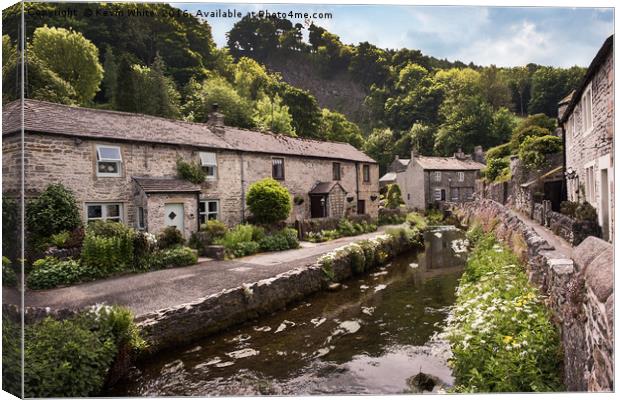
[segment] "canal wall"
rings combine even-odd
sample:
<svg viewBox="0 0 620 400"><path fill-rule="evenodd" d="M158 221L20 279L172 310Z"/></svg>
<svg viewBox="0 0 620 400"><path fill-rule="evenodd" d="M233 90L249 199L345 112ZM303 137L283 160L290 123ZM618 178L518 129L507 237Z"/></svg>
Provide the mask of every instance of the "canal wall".
<svg viewBox="0 0 620 400"><path fill-rule="evenodd" d="M477 224L510 246L527 265L529 278L547 297L547 304L560 331L564 355L564 384L569 391L612 391L614 386L613 355L614 342L613 321L614 300L613 285L613 245L595 237L588 237L578 246L574 248L572 258L556 249L526 224L519 214L492 200L482 199L473 202L449 205L449 209L465 225Z"/></svg>
<svg viewBox="0 0 620 400"><path fill-rule="evenodd" d="M333 251L328 272L319 263L290 270L273 277L219 292L192 302L164 309L138 317L136 321L149 345L147 351L152 354L164 349L193 341L241 323L278 310L293 302L325 289L335 282L345 281L356 273L354 255L346 251ZM415 244L403 237L396 237L384 234L382 238L369 240L375 247L375 253L384 254L388 259L415 248Z"/></svg>

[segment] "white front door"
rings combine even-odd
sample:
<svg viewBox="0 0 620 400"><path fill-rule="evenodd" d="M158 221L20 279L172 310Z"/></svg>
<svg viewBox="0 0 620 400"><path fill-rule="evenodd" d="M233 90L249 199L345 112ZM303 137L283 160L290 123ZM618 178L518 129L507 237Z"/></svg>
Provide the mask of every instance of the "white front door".
<svg viewBox="0 0 620 400"><path fill-rule="evenodd" d="M170 204L165 204L165 211L164 215L165 221L165 226L175 226L182 234L184 231L184 205L181 203L172 203Z"/></svg>

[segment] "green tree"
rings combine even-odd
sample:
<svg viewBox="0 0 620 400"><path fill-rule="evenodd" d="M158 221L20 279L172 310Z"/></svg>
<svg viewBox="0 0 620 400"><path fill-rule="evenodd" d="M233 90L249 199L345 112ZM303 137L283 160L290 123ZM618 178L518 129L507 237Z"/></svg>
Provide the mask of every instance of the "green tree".
<svg viewBox="0 0 620 400"><path fill-rule="evenodd" d="M537 69L532 76L531 93L531 98L529 102L528 109L529 113L543 113L550 117L557 117L558 107L558 102L576 88L579 83L583 78L585 71L583 68L575 66L568 69L549 67L541 67Z"/></svg>
<svg viewBox="0 0 620 400"><path fill-rule="evenodd" d="M211 111L213 104L217 103L220 110L224 115L226 125L249 128L254 126L252 116L254 108L251 101L240 96L231 84L221 77L217 76L206 80L201 84L192 79L184 90L187 94L184 106L184 113L188 119L198 122L206 122Z"/></svg>
<svg viewBox="0 0 620 400"><path fill-rule="evenodd" d="M359 149L362 148L364 141L361 131L357 125L350 121L342 114L324 108L322 111L319 129L321 139L331 141L345 142L350 144Z"/></svg>
<svg viewBox="0 0 620 400"><path fill-rule="evenodd" d="M99 88L100 83L103 77L103 69L99 62L99 53L97 47L80 33L72 30L44 26L35 30L30 48L31 52L39 59L52 71L72 86L75 90L80 103L85 104L92 100Z"/></svg>
<svg viewBox="0 0 620 400"><path fill-rule="evenodd" d="M273 80L259 63L252 59L247 57L241 57L235 66L234 81L237 91L241 96L255 101L260 95L264 94L264 91Z"/></svg>
<svg viewBox="0 0 620 400"><path fill-rule="evenodd" d="M495 110L502 108L509 108L512 106L510 89L508 83L507 77L503 70L499 69L494 65L484 68L480 73L480 85L483 96L486 100L493 108Z"/></svg>
<svg viewBox="0 0 620 400"><path fill-rule="evenodd" d="M297 136L292 125L292 118L289 112L288 106L282 104L281 98L277 95L273 98L265 95L257 102L252 118L255 126L263 131L269 131L295 137Z"/></svg>
<svg viewBox="0 0 620 400"><path fill-rule="evenodd" d="M116 98L118 75L118 65L113 51L111 46L107 46L104 58L104 69L103 84L104 94L107 101L111 108L116 108Z"/></svg>
<svg viewBox="0 0 620 400"><path fill-rule="evenodd" d="M246 202L255 220L260 223L271 224L286 220L290 213L292 207L291 202L291 196L288 190L278 182L271 178L266 178L250 185L246 198Z"/></svg>
<svg viewBox="0 0 620 400"><path fill-rule="evenodd" d="M510 142L513 150L516 154L526 137L534 136L537 137L551 135L555 128L555 122L553 118L548 117L544 114L539 114L531 115L519 122L519 123L514 129L512 133Z"/></svg>
<svg viewBox="0 0 620 400"><path fill-rule="evenodd" d="M483 100L480 96L463 97L459 102L451 102L443 104L440 111L444 120L437 133L435 145L435 153L441 155L447 156L452 154L459 148L468 153L472 151L476 145L482 145L488 147L496 145L500 143L498 139L494 137L492 129L493 117L493 113L490 105Z"/></svg>
<svg viewBox="0 0 620 400"><path fill-rule="evenodd" d="M368 138L364 146L364 150L367 154L378 162L382 171L383 172L389 163L392 161L394 152L393 150L394 136L392 130L388 128L380 129L375 128Z"/></svg>
<svg viewBox="0 0 620 400"><path fill-rule="evenodd" d="M288 107L292 118L292 122L294 129L298 136L309 138L321 138L320 126L322 114L315 97L309 92L290 85L285 82L279 82L276 86L276 91L282 98L282 103Z"/></svg>
<svg viewBox="0 0 620 400"><path fill-rule="evenodd" d="M353 48L349 66L349 70L354 77L366 85L383 83L388 74L388 66L387 53L383 50L367 42L363 42Z"/></svg>
<svg viewBox="0 0 620 400"><path fill-rule="evenodd" d="M527 67L514 67L509 70L508 75L508 84L511 89L513 101L515 105L515 110L522 116L526 115L527 111L527 105L529 101L530 88L531 84L531 74Z"/></svg>
<svg viewBox="0 0 620 400"><path fill-rule="evenodd" d="M408 157L412 149L416 148L421 155L432 156L434 151L435 137L436 130L430 126L419 123L414 123L409 131L405 132L395 144L395 153L404 157Z"/></svg>

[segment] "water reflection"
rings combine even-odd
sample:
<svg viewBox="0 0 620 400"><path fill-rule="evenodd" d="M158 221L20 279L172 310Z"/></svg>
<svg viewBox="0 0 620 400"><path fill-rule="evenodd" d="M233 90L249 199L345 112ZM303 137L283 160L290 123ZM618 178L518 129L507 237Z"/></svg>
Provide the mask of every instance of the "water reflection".
<svg viewBox="0 0 620 400"><path fill-rule="evenodd" d="M115 388L111 395L213 395L359 393L387 394L409 392L407 379L421 371L436 376L449 385L453 379L446 363L446 347L432 336L440 330L450 305L454 302L454 291L466 257L452 242L463 239L463 233L453 228L441 227L425 233L426 249L422 253L404 255L370 274L347 281L339 292L320 293L288 309L186 347L166 352L137 366L127 380Z"/></svg>

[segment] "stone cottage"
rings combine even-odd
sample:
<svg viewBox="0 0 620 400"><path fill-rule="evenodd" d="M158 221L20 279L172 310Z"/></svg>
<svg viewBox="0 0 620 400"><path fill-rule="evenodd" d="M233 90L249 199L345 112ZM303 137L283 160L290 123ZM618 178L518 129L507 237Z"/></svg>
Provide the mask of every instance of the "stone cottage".
<svg viewBox="0 0 620 400"><path fill-rule="evenodd" d="M349 144L295 138L226 126L221 113L213 112L207 125L130 113L75 107L27 99L24 103L24 122L23 153L26 197L36 196L50 183L60 182L75 194L85 222L96 220L120 221L155 234L167 226L177 226L187 237L208 219L217 219L231 225L243 222L250 214L245 205L246 194L250 184L270 176L286 186L294 199L289 222L299 219L342 216L355 213L377 217L379 168L375 161ZM4 194L17 195L20 190L20 173L22 165L20 100L3 106L3 168ZM198 185L178 178L176 164L178 159L199 163L206 174L205 182Z"/></svg>
<svg viewBox="0 0 620 400"><path fill-rule="evenodd" d="M594 58L577 90L570 97L570 102L565 99L559 104L559 124L563 129L565 160L565 172L568 200L578 202L586 201L596 208L604 239L612 241L613 235L614 211L614 171L613 148L614 126L614 85L613 34L604 43Z"/></svg>
<svg viewBox="0 0 620 400"><path fill-rule="evenodd" d="M411 159L401 159L397 155L388 168L388 172L380 178L380 185L395 183L399 185L406 206L410 208L424 209L446 201L463 202L473 200L475 182L485 164L473 160L471 156L465 154L460 150L451 157L438 157L420 156L415 149L411 153ZM480 150L475 154L480 157Z"/></svg>

